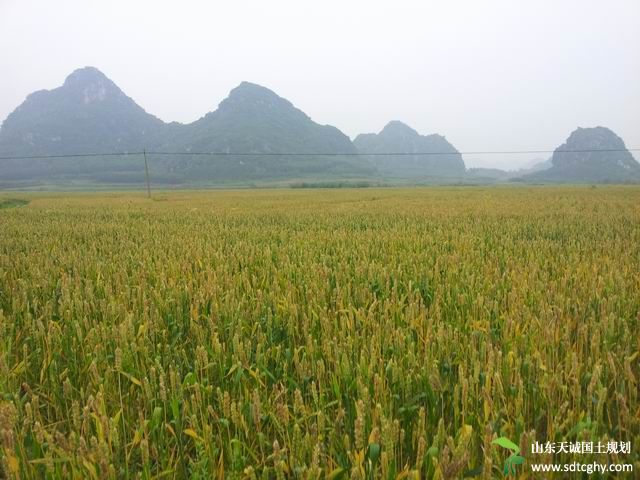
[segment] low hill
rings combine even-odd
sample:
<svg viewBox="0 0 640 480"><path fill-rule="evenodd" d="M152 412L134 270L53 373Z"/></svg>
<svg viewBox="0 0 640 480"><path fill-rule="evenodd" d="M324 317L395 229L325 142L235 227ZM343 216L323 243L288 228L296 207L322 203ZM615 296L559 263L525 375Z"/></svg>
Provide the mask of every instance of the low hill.
<svg viewBox="0 0 640 480"><path fill-rule="evenodd" d="M516 170L506 170L494 168L477 167L467 169L466 176L469 180L487 183L521 181L523 176L536 172L540 172L551 167L551 159L546 160L538 159L534 159L523 167Z"/></svg>

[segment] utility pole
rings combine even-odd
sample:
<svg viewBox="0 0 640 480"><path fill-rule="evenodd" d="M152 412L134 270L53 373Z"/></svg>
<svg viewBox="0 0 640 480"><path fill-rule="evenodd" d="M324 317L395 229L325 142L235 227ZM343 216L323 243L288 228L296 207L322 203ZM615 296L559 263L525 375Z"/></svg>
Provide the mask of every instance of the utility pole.
<svg viewBox="0 0 640 480"><path fill-rule="evenodd" d="M147 190L148 198L151 198L150 184L149 173L147 157L146 153L146 149L143 149L144 160L145 166L145 173Z"/></svg>

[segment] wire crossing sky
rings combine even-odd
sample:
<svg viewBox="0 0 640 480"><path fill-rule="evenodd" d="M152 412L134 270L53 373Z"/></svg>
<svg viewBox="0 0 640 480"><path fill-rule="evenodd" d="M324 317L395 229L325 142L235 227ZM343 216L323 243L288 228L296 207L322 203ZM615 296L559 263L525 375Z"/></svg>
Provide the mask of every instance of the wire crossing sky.
<svg viewBox="0 0 640 480"><path fill-rule="evenodd" d="M243 79L266 86L290 101L318 123L334 125L353 138L360 133L378 132L391 120L401 120L423 134L441 133L460 151L490 152L465 158L468 167L485 166L514 169L548 157L545 153L496 155L494 151L545 151L560 146L576 127L606 126L622 137L629 148L640 144L640 3L636 0L491 1L328 1L318 2L240 0L236 2L113 1L108 3L74 0L0 0L0 49L3 69L0 78L0 120L5 118L33 91L58 87L74 69L88 65L98 67L144 109L166 121L192 122L217 106Z"/></svg>
<svg viewBox="0 0 640 480"><path fill-rule="evenodd" d="M66 154L50 155L37 155L0 157L0 160L58 159L63 158L122 156L145 155L178 156L214 156L237 157L280 157L284 156L319 157L329 156L334 157L354 156L359 157L410 156L410 157L423 156L458 155L500 155L523 154L551 154L555 151L548 150L526 151L499 151L439 152L385 152L363 153L327 153L319 152L315 153L305 152L270 152L266 153L250 152L202 152L180 151L176 152L158 151L148 151L144 151ZM620 152L631 151L640 151L640 148L629 148L625 149L584 149L556 150L555 153L563 154L568 153Z"/></svg>

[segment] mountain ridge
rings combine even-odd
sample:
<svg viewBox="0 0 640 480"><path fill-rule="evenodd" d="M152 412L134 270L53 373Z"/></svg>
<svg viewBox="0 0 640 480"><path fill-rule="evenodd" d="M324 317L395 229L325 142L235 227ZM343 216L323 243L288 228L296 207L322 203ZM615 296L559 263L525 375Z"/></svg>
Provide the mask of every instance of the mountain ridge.
<svg viewBox="0 0 640 480"><path fill-rule="evenodd" d="M93 67L86 67L73 71L61 86L50 90L39 90L27 96L24 102L8 115L0 128L0 151L10 154L67 154L90 150L118 150L125 151L135 149L165 124L158 118L148 113L101 72ZM102 131L104 135L98 136L93 133L97 130Z"/></svg>
<svg viewBox="0 0 640 480"><path fill-rule="evenodd" d="M362 155L392 152L404 154L395 156L372 156L368 157L381 173L397 177L459 177L464 176L466 169L462 156L454 146L446 140L444 136L438 134L422 135L406 124L397 120L393 120L387 123L378 134L373 133L361 134L352 141ZM419 152L423 155L405 155Z"/></svg>
<svg viewBox="0 0 640 480"><path fill-rule="evenodd" d="M551 159L551 168L525 175L521 178L526 181L538 181L560 183L572 182L585 183L606 183L633 182L640 181L640 166L626 146L623 140L609 128L598 126L586 128L579 127L570 134L566 141L555 149Z"/></svg>
<svg viewBox="0 0 640 480"><path fill-rule="evenodd" d="M215 109L189 124L167 123L148 113L99 70L92 66L73 71L59 88L34 92L8 116L0 129L0 156L53 154L62 155L83 152L138 151L169 150L177 154L154 159L155 178L166 177L167 181L214 179L220 181L266 178L298 178L332 176L356 177L374 174L375 169L365 161L353 155L357 153L349 137L333 126L316 124L308 115L288 101L267 88L250 82L241 82ZM8 162L0 167L0 172L12 178L50 177L61 173L68 175L76 169L80 174L91 176L92 171L116 170L124 176L131 172L139 172L139 162L125 158L102 163L98 160L66 160L53 164L45 162ZM206 151L257 154L240 159L233 157L188 158L179 154L193 151ZM305 157L271 156L267 158L259 154L283 152L310 153L330 153L331 157L322 155Z"/></svg>
<svg viewBox="0 0 640 480"><path fill-rule="evenodd" d="M466 168L462 155L442 134L423 135L400 120L391 120L377 133L361 133L352 140L335 126L317 124L303 111L270 89L248 81L241 82L213 109L191 123L166 122L147 112L96 67L83 67L70 73L60 87L32 92L0 125L0 156L76 155L81 152L94 153L157 151L174 152L155 156L152 164L154 180L161 183L244 182L259 180L371 178L405 182L523 181L528 182L640 182L640 165L626 148L623 140L607 127L577 128L549 159L515 171L484 168ZM71 181L75 176L82 181L106 181L134 183L143 181L143 168L139 159L127 157L91 158L85 157L25 162L12 158L0 163L0 178L10 181ZM190 152L242 153L242 157L230 155L189 156ZM390 152L402 155L377 155Z"/></svg>

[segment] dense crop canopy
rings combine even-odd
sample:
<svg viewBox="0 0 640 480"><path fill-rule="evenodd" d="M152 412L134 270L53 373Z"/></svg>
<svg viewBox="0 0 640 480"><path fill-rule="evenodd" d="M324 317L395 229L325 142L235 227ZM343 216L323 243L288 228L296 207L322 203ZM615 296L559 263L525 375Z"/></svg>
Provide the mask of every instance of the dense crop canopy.
<svg viewBox="0 0 640 480"><path fill-rule="evenodd" d="M518 442L526 459L532 441L631 440L632 453L609 461L640 462L639 343L640 289L640 190L634 187L537 187L533 188L472 188L237 191L157 194L152 201L135 194L21 195L31 201L26 207L0 209L0 470L15 478L327 478L461 477L464 473L489 478L502 475L505 452L491 441L503 436ZM558 454L556 460L574 461L573 455Z"/></svg>

